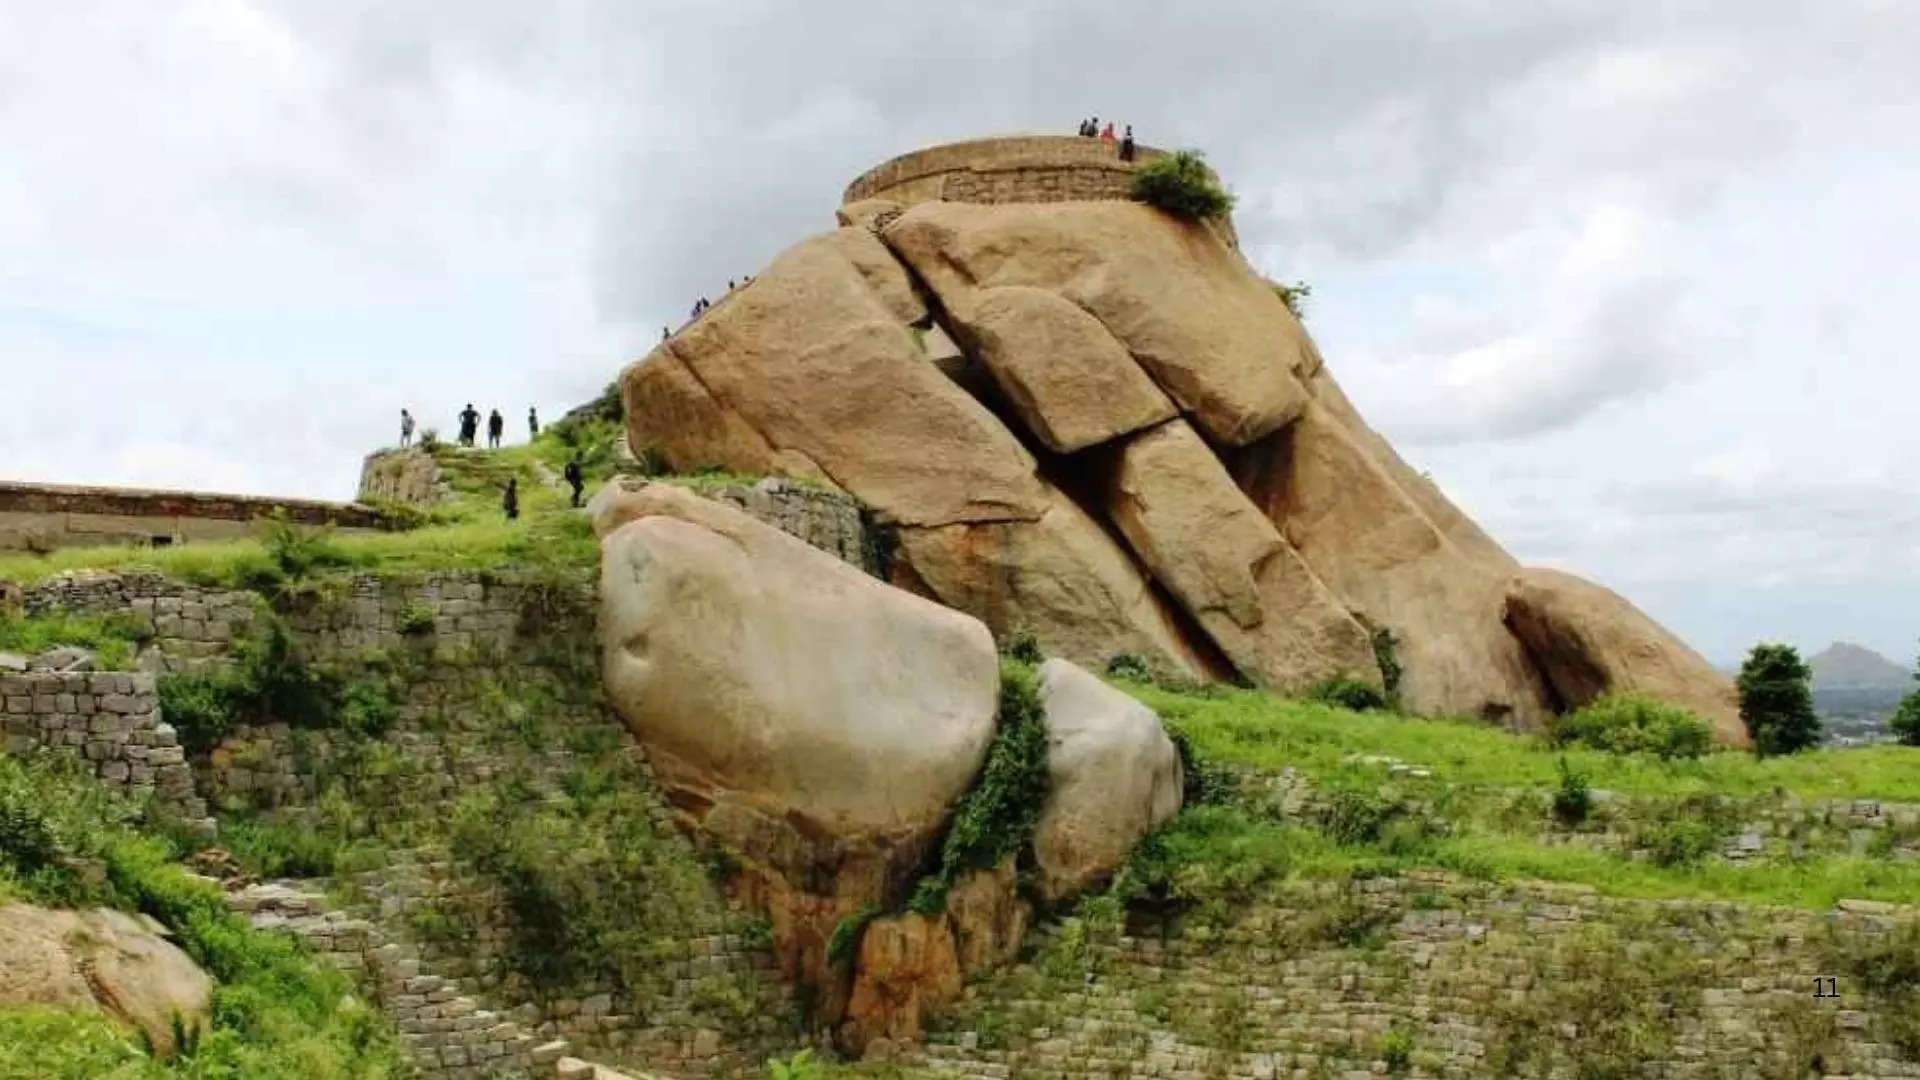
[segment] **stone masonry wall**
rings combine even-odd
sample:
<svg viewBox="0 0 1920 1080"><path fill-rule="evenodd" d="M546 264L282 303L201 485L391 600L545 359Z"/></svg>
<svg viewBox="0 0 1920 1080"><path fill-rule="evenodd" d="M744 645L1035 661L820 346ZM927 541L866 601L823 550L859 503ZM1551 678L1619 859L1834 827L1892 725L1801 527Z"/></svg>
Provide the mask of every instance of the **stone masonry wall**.
<svg viewBox="0 0 1920 1080"><path fill-rule="evenodd" d="M346 529L379 529L385 520L373 509L355 504L193 492L35 484L0 480L0 551L48 551L65 547L110 544L144 544L237 538L252 535L257 519L278 511L303 524L334 524Z"/></svg>
<svg viewBox="0 0 1920 1080"><path fill-rule="evenodd" d="M1826 943L1868 940L1888 932L1898 912L1889 905L1847 901L1831 913L1752 908L1724 902L1617 900L1581 888L1546 885L1479 886L1435 873L1357 883L1363 907L1379 920L1377 936L1344 947L1323 932L1339 898L1318 894L1253 908L1227 928L1075 941L1084 927L1058 922L1035 931L1036 961L975 987L941 1032L904 1058L947 1075L992 1080L1021 1076L1053 1080L1369 1078L1390 1072L1411 1077L1575 1076L1565 1056L1551 1072L1542 1056L1556 1044L1571 1054L1583 1035L1568 1015L1528 1018L1528 1002L1560 1002L1608 990L1564 969L1555 952L1596 928L1613 927L1612 949L1636 949L1659 935L1672 935L1690 964L1692 1002L1659 1019L1675 1036L1665 1058L1636 1060L1637 1075L1690 1078L1841 1077L1862 1080L1920 1077L1920 1066L1882 1038L1873 1004L1850 973L1832 967ZM1523 1038L1535 1039L1528 1063L1513 1072L1498 1072L1496 1056L1520 1053ZM1065 947L1077 960L1067 972L1048 971L1049 955ZM1815 978L1837 978L1837 997L1815 996ZM1389 1060L1390 1031L1403 1056Z"/></svg>
<svg viewBox="0 0 1920 1080"><path fill-rule="evenodd" d="M206 823L206 803L195 794L193 776L173 728L162 721L152 674L95 672L79 673L32 672L0 676L0 728L6 752L22 755L41 750L71 754L87 762L91 771L106 786L139 800L154 795L192 822Z"/></svg>
<svg viewBox="0 0 1920 1080"><path fill-rule="evenodd" d="M364 502L389 502L427 508L438 502L450 492L444 481L438 463L430 452L416 447L383 449L370 454L364 459L357 497Z"/></svg>

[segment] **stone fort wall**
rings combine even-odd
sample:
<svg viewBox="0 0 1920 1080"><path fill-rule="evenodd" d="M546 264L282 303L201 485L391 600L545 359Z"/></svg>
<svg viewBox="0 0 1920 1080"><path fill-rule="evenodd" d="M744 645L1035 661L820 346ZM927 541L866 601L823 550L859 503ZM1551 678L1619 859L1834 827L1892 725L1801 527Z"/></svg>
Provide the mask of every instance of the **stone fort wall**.
<svg viewBox="0 0 1920 1080"><path fill-rule="evenodd" d="M1072 136L1015 136L977 139L928 147L892 158L857 177L844 191L843 205L867 199L883 199L905 207L922 202L939 200L978 203L1014 203L1128 199L1134 171L1141 165L1165 154L1165 150L1139 145L1135 162L1120 161L1114 148L1097 139ZM1230 243L1236 242L1230 220L1222 230Z"/></svg>
<svg viewBox="0 0 1920 1080"><path fill-rule="evenodd" d="M938 145L899 155L861 174L846 187L842 204L878 197L904 205L939 199L981 202L1056 201L1072 197L1063 191L1086 192L1085 198L1124 198L1134 168L1166 153L1156 148L1138 146L1136 162L1119 161L1116 150L1097 139L1063 136L1020 136L977 139Z"/></svg>
<svg viewBox="0 0 1920 1080"><path fill-rule="evenodd" d="M44 552L65 547L120 544L163 545L183 542L241 538L255 534L255 520L283 510L291 521L306 525L333 525L352 531L384 528L384 520L376 510L357 504L196 492L42 484L0 481L0 551Z"/></svg>

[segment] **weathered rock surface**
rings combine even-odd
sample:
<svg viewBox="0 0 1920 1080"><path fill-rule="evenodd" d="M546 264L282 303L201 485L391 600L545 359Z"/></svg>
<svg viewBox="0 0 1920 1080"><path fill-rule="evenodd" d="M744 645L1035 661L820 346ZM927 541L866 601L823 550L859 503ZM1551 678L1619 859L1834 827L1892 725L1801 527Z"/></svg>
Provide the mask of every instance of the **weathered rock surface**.
<svg viewBox="0 0 1920 1080"><path fill-rule="evenodd" d="M1051 652L1097 667L1117 652L1138 653L1164 673L1191 678L1222 676L1177 627L1175 614L1157 596L1137 565L1084 510L1056 491L1039 520L900 529L899 538L906 559L933 597L979 617L1000 637L1023 627L1035 633Z"/></svg>
<svg viewBox="0 0 1920 1080"><path fill-rule="evenodd" d="M1018 895L1012 857L998 867L967 874L949 890L946 911L930 917L912 913L876 919L867 924L854 960L854 976L844 1023L839 1032L842 1044L857 1053L892 1044L919 1042L926 1012L960 996L965 977L1010 962L1019 950L1032 912Z"/></svg>
<svg viewBox="0 0 1920 1080"><path fill-rule="evenodd" d="M1246 678L1282 691L1298 691L1331 672L1374 683L1380 679L1369 636L1233 481L1222 464L1184 421L1174 420L1126 441L1109 479L1107 510L1134 550Z"/></svg>
<svg viewBox="0 0 1920 1080"><path fill-rule="evenodd" d="M1123 201L1023 204L926 201L908 208L855 204L842 208L848 228L803 242L624 376L633 444L658 443L676 467L709 464L825 478L902 528L888 574L896 584L982 618L997 635L1028 628L1055 654L1094 667L1123 652L1140 653L1165 674L1216 679L1238 673L1285 691L1338 675L1377 681L1373 635L1388 630L1397 642L1401 697L1412 709L1535 726L1566 698L1504 621L1517 562L1362 420L1285 304L1217 232ZM1640 653L1620 653L1622 672L1643 662Z"/></svg>
<svg viewBox="0 0 1920 1080"><path fill-rule="evenodd" d="M1739 716L1737 692L1732 682L1698 654L1618 594L1570 574L1548 569L1528 568L1513 576L1507 587L1505 615L1508 626L1526 646L1563 708L1578 708L1609 692L1634 692L1688 708L1713 725L1718 741L1735 746L1748 745L1749 737Z"/></svg>
<svg viewBox="0 0 1920 1080"><path fill-rule="evenodd" d="M659 347L622 376L633 442L662 445L674 466L706 464L746 470L784 468L781 455L797 455L839 486L900 523L922 525L1038 518L1045 502L1034 459L991 413L924 360L900 309L912 291L896 262L896 278L881 272L871 259L887 257L869 232L848 229L804 241L779 257L767 270Z"/></svg>
<svg viewBox="0 0 1920 1080"><path fill-rule="evenodd" d="M1097 883L1121 864L1138 840L1177 812L1182 802L1183 776L1179 755L1153 711L1065 660L1049 659L1039 669L1040 692L1049 735L1048 752L1050 791L1033 839L1041 894L1049 901L1068 897Z"/></svg>
<svg viewBox="0 0 1920 1080"><path fill-rule="evenodd" d="M145 1032L163 1056L173 1053L172 1018L177 1014L188 1029L207 1027L213 982L182 950L160 937L158 923L111 909L55 910L17 903L0 906L0 1009L36 1006L99 1011Z"/></svg>
<svg viewBox="0 0 1920 1080"><path fill-rule="evenodd" d="M916 271L949 309L966 310L973 290L1025 285L1049 291L1091 313L1212 439L1232 445L1243 445L1288 423L1305 405L1306 393L1297 376L1308 373L1308 355L1298 323L1267 284L1250 272L1241 256L1203 226L1184 223L1142 204L1107 202L986 206L951 202L918 203L884 228L882 238Z"/></svg>
<svg viewBox="0 0 1920 1080"><path fill-rule="evenodd" d="M1367 625L1392 630L1404 672L1400 695L1417 712L1473 714L1524 726L1539 723L1549 713L1543 686L1523 648L1501 622L1506 577L1517 567L1510 558L1463 550L1397 482L1390 467L1373 458L1365 438L1343 424L1337 414L1316 401L1294 425L1236 456L1236 479L1320 580Z"/></svg>
<svg viewBox="0 0 1920 1080"><path fill-rule="evenodd" d="M1099 321L1076 305L1044 289L1016 286L980 290L947 299L948 313L964 335L974 343L980 357L1028 429L1054 452L1069 453L1172 418L1176 408Z"/></svg>
<svg viewBox="0 0 1920 1080"><path fill-rule="evenodd" d="M912 871L980 764L995 721L999 670L991 636L977 620L894 588L741 513L668 484L609 485L591 508L602 542L602 645L608 697L642 743L665 793L688 822L730 848L769 879L754 886L774 915L776 938L791 972L819 961L835 920L863 904L880 902Z"/></svg>

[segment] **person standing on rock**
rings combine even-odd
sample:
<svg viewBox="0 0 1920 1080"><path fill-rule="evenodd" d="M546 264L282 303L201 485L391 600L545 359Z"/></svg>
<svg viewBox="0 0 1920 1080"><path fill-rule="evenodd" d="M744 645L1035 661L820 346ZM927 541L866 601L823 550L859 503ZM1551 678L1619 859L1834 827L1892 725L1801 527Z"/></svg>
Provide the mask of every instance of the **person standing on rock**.
<svg viewBox="0 0 1920 1080"><path fill-rule="evenodd" d="M403 408L401 412L401 428L400 447L405 448L411 446L415 423L407 409Z"/></svg>
<svg viewBox="0 0 1920 1080"><path fill-rule="evenodd" d="M459 440L462 446L474 447L478 427L479 415L470 401L459 415Z"/></svg>
<svg viewBox="0 0 1920 1080"><path fill-rule="evenodd" d="M1098 131L1098 119L1097 115L1089 119L1082 134L1087 137L1093 137L1097 135Z"/></svg>
<svg viewBox="0 0 1920 1080"><path fill-rule="evenodd" d="M518 520L519 510L517 492L517 479L509 478L503 497L503 510L508 521Z"/></svg>
<svg viewBox="0 0 1920 1080"><path fill-rule="evenodd" d="M539 425L535 407L530 405L527 416L530 434L530 439L537 438L539 431Z"/></svg>
<svg viewBox="0 0 1920 1080"><path fill-rule="evenodd" d="M576 508L580 506L584 484L584 474L577 454L567 464L564 471L564 477L571 489L571 505Z"/></svg>
<svg viewBox="0 0 1920 1080"><path fill-rule="evenodd" d="M1120 144L1119 151L1119 160L1130 162L1135 159L1136 146L1130 123L1125 129L1125 135Z"/></svg>
<svg viewBox="0 0 1920 1080"><path fill-rule="evenodd" d="M668 340L670 336L670 332L668 327L663 325L662 330L662 335L661 339L663 342Z"/></svg>
<svg viewBox="0 0 1920 1080"><path fill-rule="evenodd" d="M1110 121L1100 133L1099 137L1104 146L1111 147L1115 146L1116 140L1113 124Z"/></svg>
<svg viewBox="0 0 1920 1080"><path fill-rule="evenodd" d="M504 426L503 418L497 409L492 409L490 413L488 424L489 449L498 449L503 434Z"/></svg>

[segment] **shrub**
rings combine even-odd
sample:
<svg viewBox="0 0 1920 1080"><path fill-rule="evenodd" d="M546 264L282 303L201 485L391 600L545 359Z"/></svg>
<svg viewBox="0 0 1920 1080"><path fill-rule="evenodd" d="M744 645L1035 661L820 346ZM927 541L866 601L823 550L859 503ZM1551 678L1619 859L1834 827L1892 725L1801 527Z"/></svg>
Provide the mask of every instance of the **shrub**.
<svg viewBox="0 0 1920 1080"><path fill-rule="evenodd" d="M420 432L417 445L421 451L430 454L435 453L442 445L436 428L425 428Z"/></svg>
<svg viewBox="0 0 1920 1080"><path fill-rule="evenodd" d="M435 611L430 605L415 601L407 604L396 618L396 629L402 634L415 636L428 634L434 631L436 623Z"/></svg>
<svg viewBox="0 0 1920 1080"><path fill-rule="evenodd" d="M1006 657L1024 664L1038 665L1046 659L1037 636L1031 630L1020 628L1011 631L1003 651Z"/></svg>
<svg viewBox="0 0 1920 1080"><path fill-rule="evenodd" d="M1270 282L1275 292L1296 319L1303 317L1305 300L1312 292L1311 286L1302 280L1291 284L1276 282Z"/></svg>
<svg viewBox="0 0 1920 1080"><path fill-rule="evenodd" d="M1821 725L1813 707L1810 688L1811 671L1792 646L1764 642L1752 648L1737 679L1741 715L1757 755L1791 754L1818 744L1821 734Z"/></svg>
<svg viewBox="0 0 1920 1080"><path fill-rule="evenodd" d="M1635 827L1629 839L1633 847L1645 850L1653 864L1663 867L1691 866L1719 850L1739 824L1737 813L1731 802L1713 795L1699 794L1674 802L1661 803L1642 812L1646 815Z"/></svg>
<svg viewBox="0 0 1920 1080"><path fill-rule="evenodd" d="M1410 1066L1415 1045L1412 1033L1407 1029L1396 1024L1380 1037L1377 1052L1378 1056L1385 1064L1389 1074L1398 1074L1406 1071Z"/></svg>
<svg viewBox="0 0 1920 1080"><path fill-rule="evenodd" d="M305 528L293 522L282 507L261 521L262 541L268 558L283 575L289 578L299 578L316 570L352 566L355 560L333 539L331 528Z"/></svg>
<svg viewBox="0 0 1920 1080"><path fill-rule="evenodd" d="M1571 768L1563 756L1557 763L1559 783L1552 800L1552 808L1555 818L1568 827L1576 826L1584 822L1591 812L1592 798L1586 775Z"/></svg>
<svg viewBox="0 0 1920 1080"><path fill-rule="evenodd" d="M868 924L882 912L878 906L869 904L844 917L837 922L826 946L826 957L828 964L842 971L849 970L857 952L860 941Z"/></svg>
<svg viewBox="0 0 1920 1080"><path fill-rule="evenodd" d="M1106 672L1109 676L1143 682L1149 680L1150 674L1145 658L1138 653L1122 652L1111 656L1106 665Z"/></svg>
<svg viewBox="0 0 1920 1080"><path fill-rule="evenodd" d="M1357 712L1386 708L1388 704L1387 696L1378 688L1346 677L1336 677L1317 684L1308 691L1308 697L1327 704Z"/></svg>
<svg viewBox="0 0 1920 1080"><path fill-rule="evenodd" d="M920 882L909 904L913 911L929 915L943 909L947 890L965 871L992 867L1008 854L1019 852L1028 845L1048 791L1047 735L1036 677L1029 665L1011 659L1001 662L999 703L994 736L981 772L956 809L941 848L938 871Z"/></svg>
<svg viewBox="0 0 1920 1080"><path fill-rule="evenodd" d="M1382 627L1372 630L1371 643L1387 697L1392 702L1398 702L1404 670L1397 657L1398 639L1390 628Z"/></svg>
<svg viewBox="0 0 1920 1080"><path fill-rule="evenodd" d="M1149 161L1136 170L1131 185L1131 197L1186 220L1199 220L1224 216L1232 209L1234 198L1220 187L1205 165L1200 151L1183 150Z"/></svg>
<svg viewBox="0 0 1920 1080"><path fill-rule="evenodd" d="M819 1080L826 1075L826 1069L814 1059L813 1051L809 1048L800 1050L787 1060L772 1059L767 1062L768 1080Z"/></svg>
<svg viewBox="0 0 1920 1080"><path fill-rule="evenodd" d="M1637 695L1610 693L1569 714L1550 718L1545 731L1554 746L1575 744L1613 753L1652 753L1664 759L1700 757L1712 749L1712 731L1709 725L1687 710Z"/></svg>

